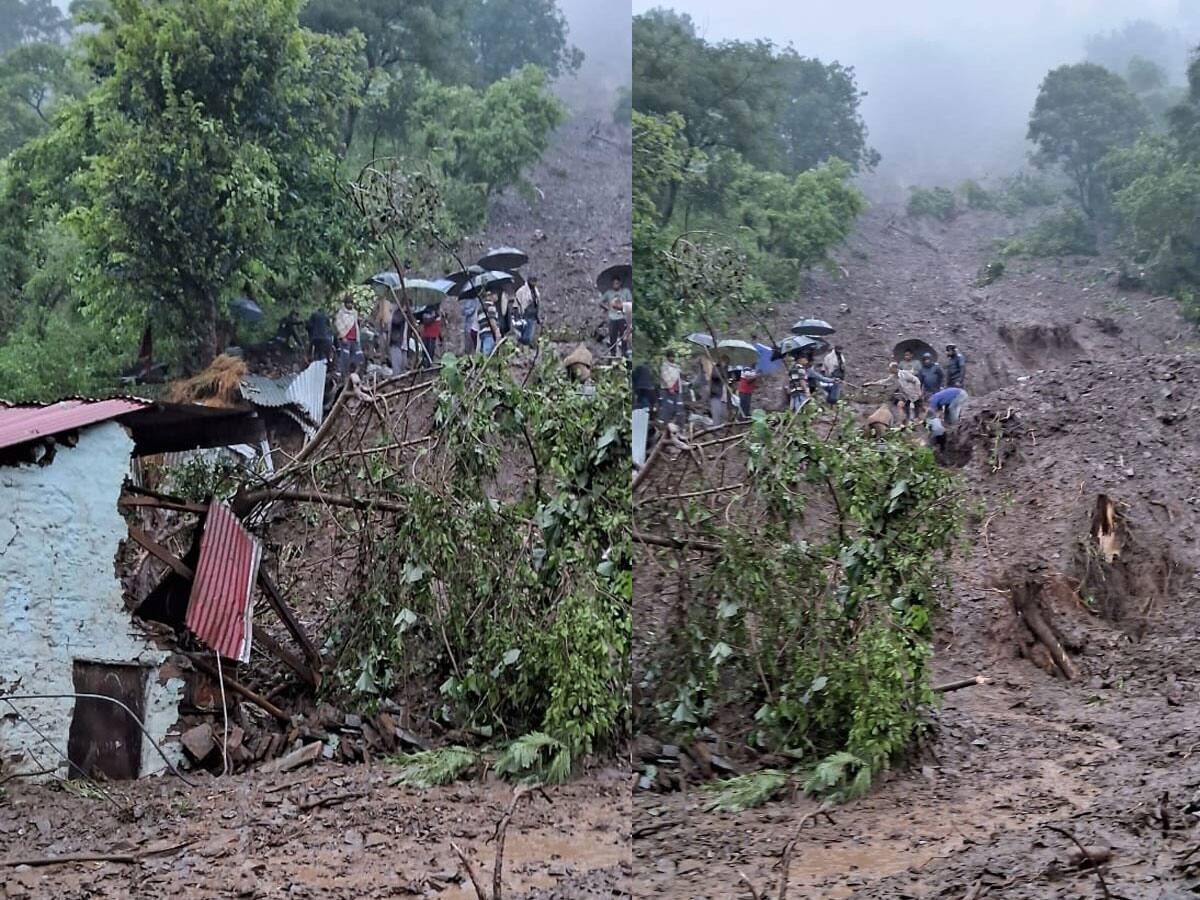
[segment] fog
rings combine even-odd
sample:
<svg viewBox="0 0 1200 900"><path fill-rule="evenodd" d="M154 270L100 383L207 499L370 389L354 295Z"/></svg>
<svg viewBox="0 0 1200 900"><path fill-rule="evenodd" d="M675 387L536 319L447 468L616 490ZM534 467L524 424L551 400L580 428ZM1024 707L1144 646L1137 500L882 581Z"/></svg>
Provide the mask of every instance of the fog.
<svg viewBox="0 0 1200 900"><path fill-rule="evenodd" d="M635 14L663 4L690 15L707 40L764 38L826 61L836 60L857 70L859 87L869 93L861 107L870 132L870 142L884 157L876 176L864 180L874 193L898 191L910 184L953 184L966 177L985 178L1010 174L1027 159L1026 124L1042 78L1051 67L1084 60L1086 39L1093 34L1114 32L1136 18L1153 21L1171 32L1162 54L1173 83L1183 83L1187 48L1200 43L1200 0L927 0L852 0L782 4L768 0L685 0L664 4L633 0Z"/></svg>
<svg viewBox="0 0 1200 900"><path fill-rule="evenodd" d="M624 0L559 0L558 4L566 16L570 30L569 41L585 53L583 65L574 77L563 79L558 88L560 94L580 112L601 117L610 117L615 106L617 90L632 83L632 37L629 19L629 4Z"/></svg>

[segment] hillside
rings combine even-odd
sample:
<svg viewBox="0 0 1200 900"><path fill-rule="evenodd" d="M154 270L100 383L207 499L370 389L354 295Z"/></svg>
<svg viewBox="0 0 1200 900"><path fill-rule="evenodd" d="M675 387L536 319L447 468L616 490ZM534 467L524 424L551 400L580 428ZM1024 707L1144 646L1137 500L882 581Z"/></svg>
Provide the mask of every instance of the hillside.
<svg viewBox="0 0 1200 900"><path fill-rule="evenodd" d="M1165 897L1197 881L1188 854L1195 786L1188 761L1195 750L1197 664L1186 650L1200 620L1196 536L1200 483L1196 462L1200 425L1192 409L1200 382L1200 360L1171 301L1120 289L1102 259L1009 262L1006 276L985 289L973 286L980 266L995 256L993 242L1017 227L997 214L970 214L945 227L926 227L876 207L839 255L840 274L813 276L801 301L780 305L767 322L777 335L803 314L827 318L838 330L854 383L881 377L892 347L900 338L923 337L937 348L954 341L968 358L971 403L946 460L961 471L972 515L936 625L934 683L982 673L992 683L946 694L931 739L910 764L893 771L871 794L805 826L791 863L791 895L829 898L1102 897L1096 874L1064 864L1074 845L1044 824L1065 828L1085 844L1111 847L1114 862L1105 874L1112 897ZM739 814L702 812L702 797L689 793L639 793L635 799L639 897L738 897L740 871L758 886L776 883L779 855L814 802L782 801ZM1071 680L1025 624L1032 617L1047 625L1062 647ZM858 392L850 406L860 416L878 401ZM767 389L766 405L781 406L780 391Z"/></svg>

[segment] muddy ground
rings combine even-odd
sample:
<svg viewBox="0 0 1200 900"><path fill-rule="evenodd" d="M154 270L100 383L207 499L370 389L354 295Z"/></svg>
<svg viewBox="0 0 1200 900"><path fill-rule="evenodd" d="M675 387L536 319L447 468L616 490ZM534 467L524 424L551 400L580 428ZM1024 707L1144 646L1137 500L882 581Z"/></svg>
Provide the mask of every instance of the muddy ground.
<svg viewBox="0 0 1200 900"><path fill-rule="evenodd" d="M378 762L350 767L326 761L282 776L253 772L220 778L197 772L195 788L170 777L113 785L111 801L83 786L32 785L18 780L0 786L0 861L86 852L146 853L136 863L79 862L42 868L0 866L0 898L86 898L372 897L435 896L452 900L475 896L450 845L460 843L483 881L490 886L494 852L491 833L512 796L512 786L489 778L424 792L392 785L388 765ZM532 201L513 192L497 199L488 231L467 249L472 258L488 246L515 245L531 253L530 271L542 275L544 325L564 353L604 319L594 281L601 268L629 259L629 131L580 117L564 126L530 180L542 193ZM627 772L594 762L572 782L521 802L507 834L504 896L548 900L628 896L632 875L628 825L631 813ZM281 570L280 581L308 632L321 640L350 572L332 544L311 535L304 511L294 510L271 527L267 540L273 552L300 534L306 537L291 551L320 562L323 578ZM256 649L254 662L237 676L268 691L279 667ZM262 610L261 623L286 641L274 617ZM446 347L457 350L461 329L452 321ZM405 723L424 735L431 729L415 721Z"/></svg>
<svg viewBox="0 0 1200 900"><path fill-rule="evenodd" d="M1117 288L1115 271L1101 258L1009 262L1007 275L986 289L973 287L979 266L995 256L993 240L1018 226L997 214L965 216L945 228L924 226L877 207L840 255L844 275L813 278L802 301L779 307L767 324L780 333L803 314L827 318L838 328L854 383L881 377L892 345L903 337L924 337L940 349L950 340L968 355L971 406L948 461L961 468L970 507L969 548L953 564L952 588L938 616L934 682L985 673L993 683L946 694L931 739L915 758L892 772L871 794L805 826L793 857L789 896L823 898L1079 898L1184 898L1199 892L1200 724L1194 639L1200 619L1196 533L1200 488L1199 358L1171 301ZM740 876L774 895L781 852L815 802L798 798L738 814L706 813L695 786L673 794L641 792L635 796L635 895L678 898L751 897ZM1069 644L1073 681L1031 652L1024 658L1011 588L1028 578L1046 586L1042 603ZM1111 498L1121 519L1122 555L1112 566L1096 568L1090 530L1098 495ZM1073 843L1050 824L1113 852L1101 875L1065 864ZM852 391L852 412L862 416L878 400Z"/></svg>

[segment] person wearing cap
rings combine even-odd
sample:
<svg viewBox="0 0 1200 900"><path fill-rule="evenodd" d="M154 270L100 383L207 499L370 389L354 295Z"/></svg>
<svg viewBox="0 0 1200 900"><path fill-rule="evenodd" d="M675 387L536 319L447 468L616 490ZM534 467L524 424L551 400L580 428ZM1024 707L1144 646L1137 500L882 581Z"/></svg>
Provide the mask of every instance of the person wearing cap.
<svg viewBox="0 0 1200 900"><path fill-rule="evenodd" d="M956 345L950 344L946 345L947 362L945 368L946 386L965 388L966 363L965 357L957 351Z"/></svg>
<svg viewBox="0 0 1200 900"><path fill-rule="evenodd" d="M519 339L522 344L531 345L535 342L537 325L540 313L540 292L538 284L538 276L531 276L517 291L515 297L515 307L518 315L524 322Z"/></svg>
<svg viewBox="0 0 1200 900"><path fill-rule="evenodd" d="M916 374L921 382L924 393L928 396L937 393L945 386L945 375L941 366L934 361L931 353L925 352L921 358L921 366Z"/></svg>

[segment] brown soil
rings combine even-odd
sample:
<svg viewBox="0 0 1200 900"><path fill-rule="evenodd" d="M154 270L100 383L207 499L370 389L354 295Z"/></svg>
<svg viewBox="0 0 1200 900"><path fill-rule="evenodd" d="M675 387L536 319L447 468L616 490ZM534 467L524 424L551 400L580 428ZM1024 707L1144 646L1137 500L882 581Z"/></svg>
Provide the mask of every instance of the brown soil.
<svg viewBox="0 0 1200 900"><path fill-rule="evenodd" d="M1062 826L1088 845L1107 844L1114 856L1103 872L1112 898L1182 898L1200 883L1196 846L1197 665L1190 651L1200 613L1196 586L1200 420L1191 407L1200 385L1200 361L1170 300L1119 290L1101 260L1011 261L1006 276L985 290L972 286L978 268L992 256L991 241L1015 227L998 215L966 215L944 229L919 226L876 208L841 255L845 277L814 277L803 300L775 311L769 324L779 333L802 314L830 319L847 351L851 383L881 377L892 344L904 337L923 337L939 348L954 341L968 357L971 404L952 441L948 461L962 467L970 505L980 510L968 524L969 550L953 562L952 595L944 598L936 636L935 682L981 673L995 681L946 695L927 747L884 779L870 795L805 826L793 856L790 896L832 898L1064 898L1104 896L1096 873L1066 865L1072 842L1043 825ZM798 798L738 814L706 813L694 786L675 794L639 792L634 800L636 895L679 898L750 897L739 872L763 890L776 883L782 850L815 802ZM1069 681L1017 611L1026 593L1074 671ZM639 589L637 622L661 614ZM1115 535L1096 526L1110 497ZM851 397L854 415L872 410L877 398ZM931 246L893 230L892 221Z"/></svg>

